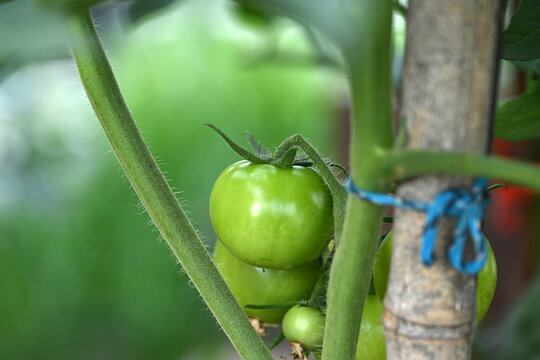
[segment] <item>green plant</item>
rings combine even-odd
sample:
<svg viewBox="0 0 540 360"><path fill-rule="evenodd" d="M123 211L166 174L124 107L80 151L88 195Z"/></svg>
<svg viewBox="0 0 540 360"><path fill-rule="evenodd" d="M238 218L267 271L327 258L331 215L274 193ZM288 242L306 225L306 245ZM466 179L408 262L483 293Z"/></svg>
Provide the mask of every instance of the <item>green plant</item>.
<svg viewBox="0 0 540 360"><path fill-rule="evenodd" d="M218 269L230 288L232 292L246 313L251 318L256 318L265 323L274 324L279 324L288 308L293 304L309 297L322 271L322 259L317 259L307 264L291 269L283 270L263 269L245 263L230 253L218 240L215 246L213 258ZM277 309L259 309L247 307L245 305L253 305L259 306L281 304Z"/></svg>
<svg viewBox="0 0 540 360"><path fill-rule="evenodd" d="M350 148L350 174L358 186L370 191L385 192L392 183L418 176L449 174L495 177L540 190L540 169L534 165L480 154L485 153L496 81L500 3L463 1L449 9L444 2L417 2L417 6L410 8L411 36L424 39L440 57L426 58L422 40L407 43L413 58L408 63L412 70L406 73L405 79L412 84L416 71L430 69L429 77L417 77L418 86L409 85L405 96L406 136L394 142L392 118L392 91L390 77L392 10L392 1L316 1L260 0L271 9L294 18L326 35L341 50L347 67L351 88L352 122ZM251 327L246 317L210 259L195 230L169 187L140 134L124 102L98 38L90 14L74 14L69 21L73 52L88 96L123 168L152 219L242 357L253 359L271 359L270 354ZM326 293L326 320L322 359L350 359L359 353L373 359L384 355L383 351L361 353L370 350L369 344L383 342L383 327L377 321L382 310L379 300L367 295L383 212L383 208L354 198L347 198L339 182L329 172L327 164L301 135L294 135L279 146L274 157L247 155L259 162L288 168L294 163L297 149L303 150L322 176L333 194L336 245ZM385 317L393 357L403 349L439 353L466 355L470 352L454 344L471 338L474 319L472 313L450 313L453 322L439 333L445 340L443 350L439 339L407 332L409 327L397 328L395 304L399 304L400 318L419 325L412 330L431 335L438 324L415 322L416 317L430 312L417 311L415 303L397 297L390 299ZM472 293L460 290L470 288L476 279L465 275L455 276L455 269L441 267L435 276L445 280L434 285L449 285L451 294L472 305ZM447 26L418 26L418 22L431 25L434 13L443 15L445 10L454 12L453 16L441 17L458 35L460 30L478 37L468 42L446 41ZM429 278L419 278L406 288L425 300L430 310L437 311L438 302L429 297ZM420 181L398 186L398 192L421 184L432 195L453 184L440 177L434 187ZM476 80L470 96L462 96L463 78L474 75ZM373 338L362 337L368 344L358 343L358 336L372 320ZM461 77L433 77L451 73L447 68L459 64ZM421 265L416 255L407 254L411 271ZM443 138L444 132L455 135L462 126L467 126L466 136ZM537 29L528 25L524 37L533 36ZM483 13L471 20L469 6L477 6L472 10ZM410 231L406 240L412 242L417 235ZM419 197L429 195L424 191L411 192ZM535 0L522 1L522 8L532 4ZM439 150L433 150L440 142L446 145ZM488 67L480 59L492 59ZM439 91L432 95L430 85ZM429 120L438 126L426 126ZM426 94L414 93L419 88ZM529 61L530 54L522 58Z"/></svg>
<svg viewBox="0 0 540 360"><path fill-rule="evenodd" d="M210 201L210 213L213 225L217 235L229 251L246 263L259 267L273 269L288 269L312 262L319 257L328 244L333 233L332 208L332 200L328 189L318 174L310 168L301 167L281 168L268 164L253 164L244 160L229 166L218 178L212 190Z"/></svg>
<svg viewBox="0 0 540 360"><path fill-rule="evenodd" d="M478 278L476 296L476 309L477 307L476 320L478 324L481 321L488 310L494 295L497 281L497 269L496 260L490 243L486 240L488 255L486 264L478 274ZM391 230L385 237L380 245L375 259L373 279L375 290L380 299L383 300L386 293L391 263L392 242L393 234Z"/></svg>

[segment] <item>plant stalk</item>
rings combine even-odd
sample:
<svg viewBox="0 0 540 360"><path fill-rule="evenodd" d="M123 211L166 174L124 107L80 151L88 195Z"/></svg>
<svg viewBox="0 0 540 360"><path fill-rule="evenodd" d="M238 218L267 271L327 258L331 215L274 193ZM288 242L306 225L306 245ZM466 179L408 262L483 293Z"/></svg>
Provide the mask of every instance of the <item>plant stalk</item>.
<svg viewBox="0 0 540 360"><path fill-rule="evenodd" d="M86 93L99 120L125 173L152 220L180 262L193 283L239 353L245 359L272 359L271 355L247 318L213 263L210 256L174 195L142 137L124 101L95 29L91 14L87 12L70 15L68 23L73 53Z"/></svg>
<svg viewBox="0 0 540 360"><path fill-rule="evenodd" d="M540 191L540 166L520 161L498 157L470 153L450 152L431 150L399 150L395 149L388 153L385 157L381 158L380 167L381 175L389 181L395 182L421 175L445 174L479 176L486 177L528 187Z"/></svg>
<svg viewBox="0 0 540 360"><path fill-rule="evenodd" d="M352 107L353 111L350 150L351 164L351 175L358 186L372 191L385 192L388 186L385 180L377 176L377 160L380 154L386 152L393 145L390 64L390 48L392 1L388 0L354 2L356 6L350 10L358 15L357 22L361 28L354 35L357 41L342 48L349 67ZM380 230L383 208L349 196L347 204L344 226L341 240L337 245L334 259L331 269L327 295L328 305L322 359L328 360L341 359L354 359L363 306L369 287L374 257Z"/></svg>

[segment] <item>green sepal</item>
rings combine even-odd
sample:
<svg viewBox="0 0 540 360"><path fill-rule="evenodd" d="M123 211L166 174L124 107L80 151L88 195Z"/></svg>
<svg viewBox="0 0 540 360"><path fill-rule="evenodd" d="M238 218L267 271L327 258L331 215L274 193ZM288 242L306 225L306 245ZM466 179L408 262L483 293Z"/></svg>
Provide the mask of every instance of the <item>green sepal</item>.
<svg viewBox="0 0 540 360"><path fill-rule="evenodd" d="M264 159L254 154L236 143L221 130L212 123L202 123L215 131L224 139L234 152L244 159L249 161L253 163L257 163L262 164L269 163L268 159Z"/></svg>
<svg viewBox="0 0 540 360"><path fill-rule="evenodd" d="M272 155L272 153L263 146L255 137L252 133L246 130L244 133L248 142L253 150L259 157L263 158L268 157L269 159Z"/></svg>
<svg viewBox="0 0 540 360"><path fill-rule="evenodd" d="M486 194L487 193L492 191L498 188L504 187L502 188L508 189L508 186L504 184L495 184L485 189Z"/></svg>
<svg viewBox="0 0 540 360"><path fill-rule="evenodd" d="M272 343L269 347L269 350L271 350L273 349L282 342L285 338L283 331L280 331L280 332Z"/></svg>
<svg viewBox="0 0 540 360"><path fill-rule="evenodd" d="M246 308L264 310L276 310L287 309L299 303L298 301L288 301L290 302L286 302L274 304L260 305L248 304L244 306Z"/></svg>

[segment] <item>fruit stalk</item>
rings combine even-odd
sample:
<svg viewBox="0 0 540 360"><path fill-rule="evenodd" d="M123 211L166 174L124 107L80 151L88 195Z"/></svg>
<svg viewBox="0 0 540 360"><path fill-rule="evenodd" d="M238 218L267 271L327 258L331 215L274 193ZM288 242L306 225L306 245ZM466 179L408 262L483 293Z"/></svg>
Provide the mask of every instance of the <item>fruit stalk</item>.
<svg viewBox="0 0 540 360"><path fill-rule="evenodd" d="M351 29L355 41L342 43L342 48L348 65L351 90L351 100L353 111L350 148L350 174L358 186L372 191L383 192L387 190L387 183L377 175L377 171L380 155L385 153L392 145L392 118L390 64L390 47L392 4L390 0L354 2L349 12L357 15L356 28ZM379 236L383 208L349 196L341 240L337 244L336 251L330 274L327 297L327 316L322 355L322 359L354 359L364 302L368 292L373 260Z"/></svg>

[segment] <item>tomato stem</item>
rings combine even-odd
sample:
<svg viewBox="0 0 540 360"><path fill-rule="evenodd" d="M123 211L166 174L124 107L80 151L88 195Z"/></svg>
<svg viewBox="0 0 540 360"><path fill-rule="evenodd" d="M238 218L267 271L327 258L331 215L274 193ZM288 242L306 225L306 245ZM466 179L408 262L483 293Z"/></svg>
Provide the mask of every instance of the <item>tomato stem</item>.
<svg viewBox="0 0 540 360"><path fill-rule="evenodd" d="M313 163L328 186L331 192L333 201L334 222L335 228L335 238L338 243L341 235L345 213L345 209L347 198L347 194L343 185L334 174L330 168L330 166L310 143L300 134L295 134L287 139L280 145L276 151L276 153L292 147L299 147L309 158Z"/></svg>
<svg viewBox="0 0 540 360"><path fill-rule="evenodd" d="M245 359L272 359L268 350L256 332L216 268L207 251L169 186L142 137L123 99L111 68L98 37L91 15L87 12L70 15L68 23L73 53L86 93L99 120L126 175L159 231L180 262L212 312L239 353Z"/></svg>
<svg viewBox="0 0 540 360"><path fill-rule="evenodd" d="M390 64L392 4L391 0L353 2L349 11L356 16L356 26L352 28L355 41L341 46L348 65L351 90L352 118L350 149L350 175L359 186L371 191L384 192L389 189L389 182L378 173L378 163L380 155L386 153L392 147L393 141L391 92L391 68ZM340 240L337 244L335 257L331 269L327 297L327 317L322 355L322 359L354 359L364 302L369 290L373 262L380 232L383 212L381 207L353 198L349 198L346 209L343 232Z"/></svg>
<svg viewBox="0 0 540 360"><path fill-rule="evenodd" d="M540 191L540 169L538 165L516 160L505 159L500 157L466 153L431 150L400 150L394 149L381 158L378 164L380 174L389 181L399 181L426 174L455 174L487 177L529 187Z"/></svg>

